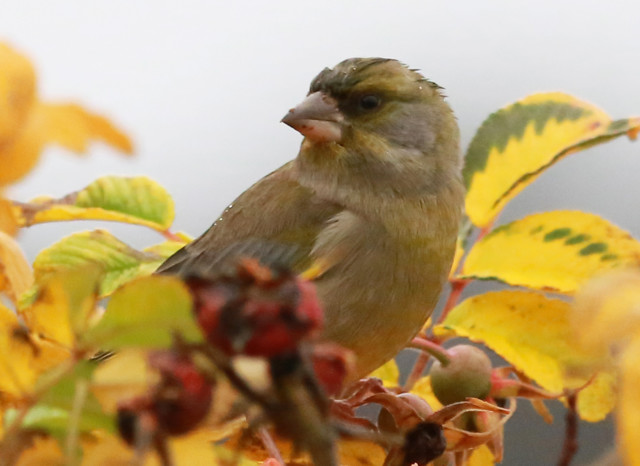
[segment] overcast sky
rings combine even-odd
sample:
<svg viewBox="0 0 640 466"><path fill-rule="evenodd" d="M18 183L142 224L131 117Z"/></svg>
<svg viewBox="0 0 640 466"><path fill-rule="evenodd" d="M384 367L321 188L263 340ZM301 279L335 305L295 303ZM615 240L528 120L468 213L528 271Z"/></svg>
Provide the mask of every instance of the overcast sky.
<svg viewBox="0 0 640 466"><path fill-rule="evenodd" d="M88 158L81 159L51 148L36 171L9 192L12 197L23 200L42 194L60 195L82 187L103 174L146 174L162 183L176 199L176 229L199 235L233 198L260 177L295 156L302 136L279 122L280 118L305 95L310 81L322 68L353 56L382 56L400 59L444 87L460 123L464 148L484 118L495 109L533 92L560 90L597 104L615 118L640 115L640 4L636 1L471 1L270 1L260 2L85 0L59 2L28 0L2 1L0 12L0 40L6 40L30 57L37 67L41 95L48 100L74 100L110 117L132 135L138 151L136 159L127 159L96 145ZM640 237L639 194L640 143L632 144L626 138L570 157L557 165L513 201L500 219L506 221L540 210L573 208L598 213ZM58 238L87 224L36 227L20 237L30 256ZM160 238L137 228L117 228L118 234L136 246L148 245ZM557 434L552 434L554 448L559 446Z"/></svg>

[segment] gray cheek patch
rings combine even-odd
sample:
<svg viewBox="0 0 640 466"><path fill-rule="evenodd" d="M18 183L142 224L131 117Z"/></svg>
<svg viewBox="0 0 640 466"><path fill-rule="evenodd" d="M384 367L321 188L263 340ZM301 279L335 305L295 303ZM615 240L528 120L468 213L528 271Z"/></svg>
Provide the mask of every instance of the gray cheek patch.
<svg viewBox="0 0 640 466"><path fill-rule="evenodd" d="M394 144L402 147L419 149L428 152L435 142L435 135L433 131L433 125L430 124L430 115L424 111L423 106L414 105L405 103L402 108L394 109L393 118L387 118L388 124L381 124L377 131Z"/></svg>

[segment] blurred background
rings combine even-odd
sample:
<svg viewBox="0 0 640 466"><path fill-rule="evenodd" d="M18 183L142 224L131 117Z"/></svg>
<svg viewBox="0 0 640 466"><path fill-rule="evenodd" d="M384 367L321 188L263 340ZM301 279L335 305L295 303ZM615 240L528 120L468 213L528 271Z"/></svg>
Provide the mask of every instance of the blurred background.
<svg viewBox="0 0 640 466"><path fill-rule="evenodd" d="M533 92L560 90L600 106L614 118L640 115L640 48L639 3L621 0L604 2L544 0L511 2L503 1L321 1L220 2L200 0L164 2L109 0L50 2L43 0L3 2L0 17L0 37L31 59L38 71L40 97L47 101L75 101L109 117L135 140L136 158L126 158L105 147L95 144L87 158L78 158L54 147L47 150L38 168L6 194L22 201L43 194L59 196L83 187L102 174L148 175L166 187L175 199L177 214L174 229L198 236L234 197L256 180L295 156L302 137L278 120L306 94L309 82L321 69L353 56L380 56L400 59L444 87L461 125L463 149L489 112ZM499 221L509 221L534 212L555 209L578 209L597 213L640 238L639 194L640 144L623 139L568 157L552 168L508 205ZM562 448L563 410L556 402L556 422L550 428L526 404L522 401L515 419L507 424L505 465L554 465ZM580 449L575 464L588 464L613 442L612 423L581 424ZM74 231L97 226L77 223L35 226L19 237L31 260L43 247ZM158 235L141 228L104 224L120 237L138 248L162 240Z"/></svg>

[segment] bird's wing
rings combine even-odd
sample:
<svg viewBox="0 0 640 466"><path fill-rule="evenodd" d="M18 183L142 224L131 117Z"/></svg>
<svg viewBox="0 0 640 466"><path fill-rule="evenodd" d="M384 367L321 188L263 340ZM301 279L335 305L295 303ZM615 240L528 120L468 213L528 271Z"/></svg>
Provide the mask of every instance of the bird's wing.
<svg viewBox="0 0 640 466"><path fill-rule="evenodd" d="M282 253L297 272L301 272L313 265L309 255L318 234L326 225L330 219L342 210L341 206L318 199L312 191L300 185L292 175L293 165L289 162L256 183L233 202L204 234L166 260L156 272L185 276L191 274L207 274L222 257L228 255L230 251L250 249L256 253L261 249L271 255ZM272 245L260 248L261 240ZM239 249L231 246L238 243L244 243ZM273 244L282 244L284 248L273 248Z"/></svg>

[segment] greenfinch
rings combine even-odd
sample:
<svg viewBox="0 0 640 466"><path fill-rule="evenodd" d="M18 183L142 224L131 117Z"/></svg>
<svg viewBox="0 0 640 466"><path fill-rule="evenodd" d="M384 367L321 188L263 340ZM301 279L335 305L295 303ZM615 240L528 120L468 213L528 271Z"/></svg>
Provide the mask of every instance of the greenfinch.
<svg viewBox="0 0 640 466"><path fill-rule="evenodd" d="M296 158L260 180L238 197L204 234L172 256L159 268L159 272L186 276L214 261L216 253L236 242L255 239L294 245L301 253L294 265L296 271L314 281L326 317L322 337L352 350L357 358L354 378L364 376L396 355L418 332L432 313L451 267L462 211L464 192L460 169L459 132L456 120L438 85L393 59L375 58L352 58L324 70L312 81L306 98L281 120L305 136Z"/></svg>

